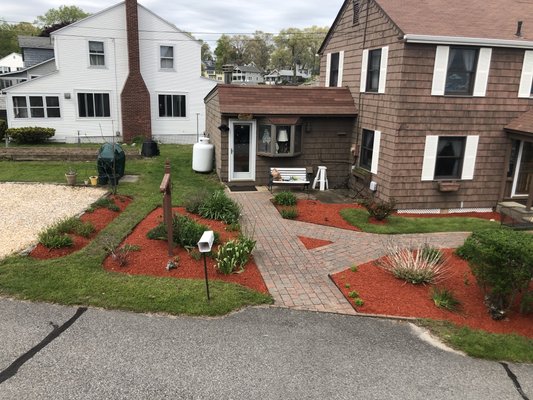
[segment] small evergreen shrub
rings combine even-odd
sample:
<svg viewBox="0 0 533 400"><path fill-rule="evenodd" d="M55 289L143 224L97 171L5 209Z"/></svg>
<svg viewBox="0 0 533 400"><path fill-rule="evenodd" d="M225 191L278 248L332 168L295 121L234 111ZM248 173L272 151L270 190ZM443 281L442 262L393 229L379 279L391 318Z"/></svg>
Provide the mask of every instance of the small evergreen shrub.
<svg viewBox="0 0 533 400"><path fill-rule="evenodd" d="M396 201L392 198L388 201L381 201L377 199L373 198L365 198L360 203L368 212L370 217L374 218L379 221L384 220L389 216L395 211Z"/></svg>
<svg viewBox="0 0 533 400"><path fill-rule="evenodd" d="M445 288L440 288L436 287L432 288L430 294L432 299L437 307L446 309L450 311L456 311L460 305L460 303L455 297L452 291Z"/></svg>
<svg viewBox="0 0 533 400"><path fill-rule="evenodd" d="M1 119L0 120L0 140L3 140L7 129L7 122L5 120Z"/></svg>
<svg viewBox="0 0 533 400"><path fill-rule="evenodd" d="M518 296L526 291L533 277L533 236L527 233L515 231L508 229L501 229L497 230L483 230L474 232L457 251L457 254L468 261L471 269L478 283L485 293L490 314L495 319L502 319L509 310Z"/></svg>
<svg viewBox="0 0 533 400"><path fill-rule="evenodd" d="M359 298L355 298L354 301L355 306L358 306L359 307L364 305L364 303L363 299Z"/></svg>
<svg viewBox="0 0 533 400"><path fill-rule="evenodd" d="M73 246L73 241L71 237L64 233L59 233L53 230L46 230L48 231L41 232L38 236L39 243L40 243L45 247L49 249L55 249Z"/></svg>
<svg viewBox="0 0 533 400"><path fill-rule="evenodd" d="M55 135L55 129L51 128L39 127L22 127L20 128L9 128L4 132L15 142L21 144L34 144L43 143Z"/></svg>
<svg viewBox="0 0 533 400"><path fill-rule="evenodd" d="M281 209L280 213L283 219L294 219L298 217L298 213L296 208L294 207L288 207L290 208L285 208Z"/></svg>
<svg viewBox="0 0 533 400"><path fill-rule="evenodd" d="M230 224L238 222L241 210L239 205L235 201L228 197L224 191L216 191L199 206L199 215L205 218L223 221L225 224Z"/></svg>
<svg viewBox="0 0 533 400"><path fill-rule="evenodd" d="M194 214L199 214L201 205L212 195L206 188L201 188L187 196L184 202L184 206L187 211Z"/></svg>
<svg viewBox="0 0 533 400"><path fill-rule="evenodd" d="M296 196L292 193L288 191L283 191L279 193L278 193L274 196L274 200L275 204L283 206L292 206L296 205L297 201Z"/></svg>
<svg viewBox="0 0 533 400"><path fill-rule="evenodd" d="M215 258L217 269L224 274L230 274L239 269L243 270L245 265L248 261L249 257L255 246L256 242L250 238L245 237L241 237L237 240L230 240L220 247Z"/></svg>

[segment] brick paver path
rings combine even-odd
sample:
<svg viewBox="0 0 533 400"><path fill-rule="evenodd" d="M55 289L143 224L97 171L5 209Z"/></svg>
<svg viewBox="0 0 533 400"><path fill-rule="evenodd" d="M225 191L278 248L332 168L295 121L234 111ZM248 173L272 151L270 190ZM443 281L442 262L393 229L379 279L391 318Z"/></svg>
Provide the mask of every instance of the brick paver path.
<svg viewBox="0 0 533 400"><path fill-rule="evenodd" d="M243 211L242 221L245 232L252 233L257 242L254 257L267 286L275 301L275 306L306 310L355 314L352 307L332 282L328 275L345 269L352 265L364 263L384 255L384 244L389 240L408 245L426 242L437 247L452 248L460 246L469 233L445 233L398 235L380 235L364 233L290 220L283 219L270 201L272 196L267 192L240 193L234 192L229 195L241 204ZM301 236L332 241L332 244L308 251L297 236Z"/></svg>

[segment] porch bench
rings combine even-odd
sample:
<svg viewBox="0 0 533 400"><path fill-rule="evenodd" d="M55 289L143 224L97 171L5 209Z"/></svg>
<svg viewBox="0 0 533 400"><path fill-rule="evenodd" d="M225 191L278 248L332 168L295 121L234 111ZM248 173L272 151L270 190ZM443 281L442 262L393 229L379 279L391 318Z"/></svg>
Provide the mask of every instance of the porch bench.
<svg viewBox="0 0 533 400"><path fill-rule="evenodd" d="M297 168L270 167L269 180L268 187L270 192L272 192L272 185L303 185L304 190L309 188L311 177L312 179L312 172L308 172L307 167ZM275 168L279 172L281 176L281 180L274 180L273 177L272 172Z"/></svg>

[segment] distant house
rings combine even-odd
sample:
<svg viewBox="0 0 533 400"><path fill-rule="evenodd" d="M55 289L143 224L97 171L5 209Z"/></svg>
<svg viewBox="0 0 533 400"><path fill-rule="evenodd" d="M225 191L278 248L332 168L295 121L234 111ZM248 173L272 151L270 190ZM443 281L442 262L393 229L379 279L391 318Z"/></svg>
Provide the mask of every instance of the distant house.
<svg viewBox="0 0 533 400"><path fill-rule="evenodd" d="M327 87L348 87L352 95L359 115L351 139L354 156L353 185L368 192L368 181L361 176L370 174L376 197L385 200L395 198L400 209L448 210L493 209L501 199L533 202L533 3L516 0L428 0L345 0L319 52L321 56L321 85Z"/></svg>
<svg viewBox="0 0 533 400"><path fill-rule="evenodd" d="M201 76L200 52L201 43L133 0L128 0L53 32L50 39L53 45L55 70L3 90L7 95L7 116L9 127L36 126L56 128L54 140L71 142L80 139L84 141L102 141L114 136L119 140L130 141L136 137L152 137L163 142L184 143L193 143L198 133L204 133L204 116L203 97L215 86L214 82Z"/></svg>
<svg viewBox="0 0 533 400"><path fill-rule="evenodd" d="M54 46L51 37L22 36L18 36L18 42L21 49L23 62L25 68L41 63L50 59L54 58Z"/></svg>
<svg viewBox="0 0 533 400"><path fill-rule="evenodd" d="M239 66L235 66L232 75L232 84L246 84L250 85L263 83L264 81L263 75L264 75L263 71L256 66L252 63L253 64Z"/></svg>
<svg viewBox="0 0 533 400"><path fill-rule="evenodd" d="M12 53L0 59L0 74L2 74L22 69L24 66L21 54L16 53Z"/></svg>
<svg viewBox="0 0 533 400"><path fill-rule="evenodd" d="M289 70L283 69L279 70L275 69L268 74L264 76L265 84L269 85L273 85L290 83L294 83L303 82L311 77L311 75L308 71L304 69L298 68L296 71L296 75L294 74L294 70Z"/></svg>

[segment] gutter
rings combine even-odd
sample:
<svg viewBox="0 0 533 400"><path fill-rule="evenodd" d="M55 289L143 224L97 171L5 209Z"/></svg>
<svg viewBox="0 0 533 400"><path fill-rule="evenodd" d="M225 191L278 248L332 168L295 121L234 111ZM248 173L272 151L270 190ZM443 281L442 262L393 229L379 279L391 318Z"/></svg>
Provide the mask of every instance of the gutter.
<svg viewBox="0 0 533 400"><path fill-rule="evenodd" d="M533 49L533 41L517 40L494 39L486 38L457 37L445 36L422 35L410 34L405 34L402 39L408 43L434 44L451 45L470 45L492 47L520 48L529 49Z"/></svg>

